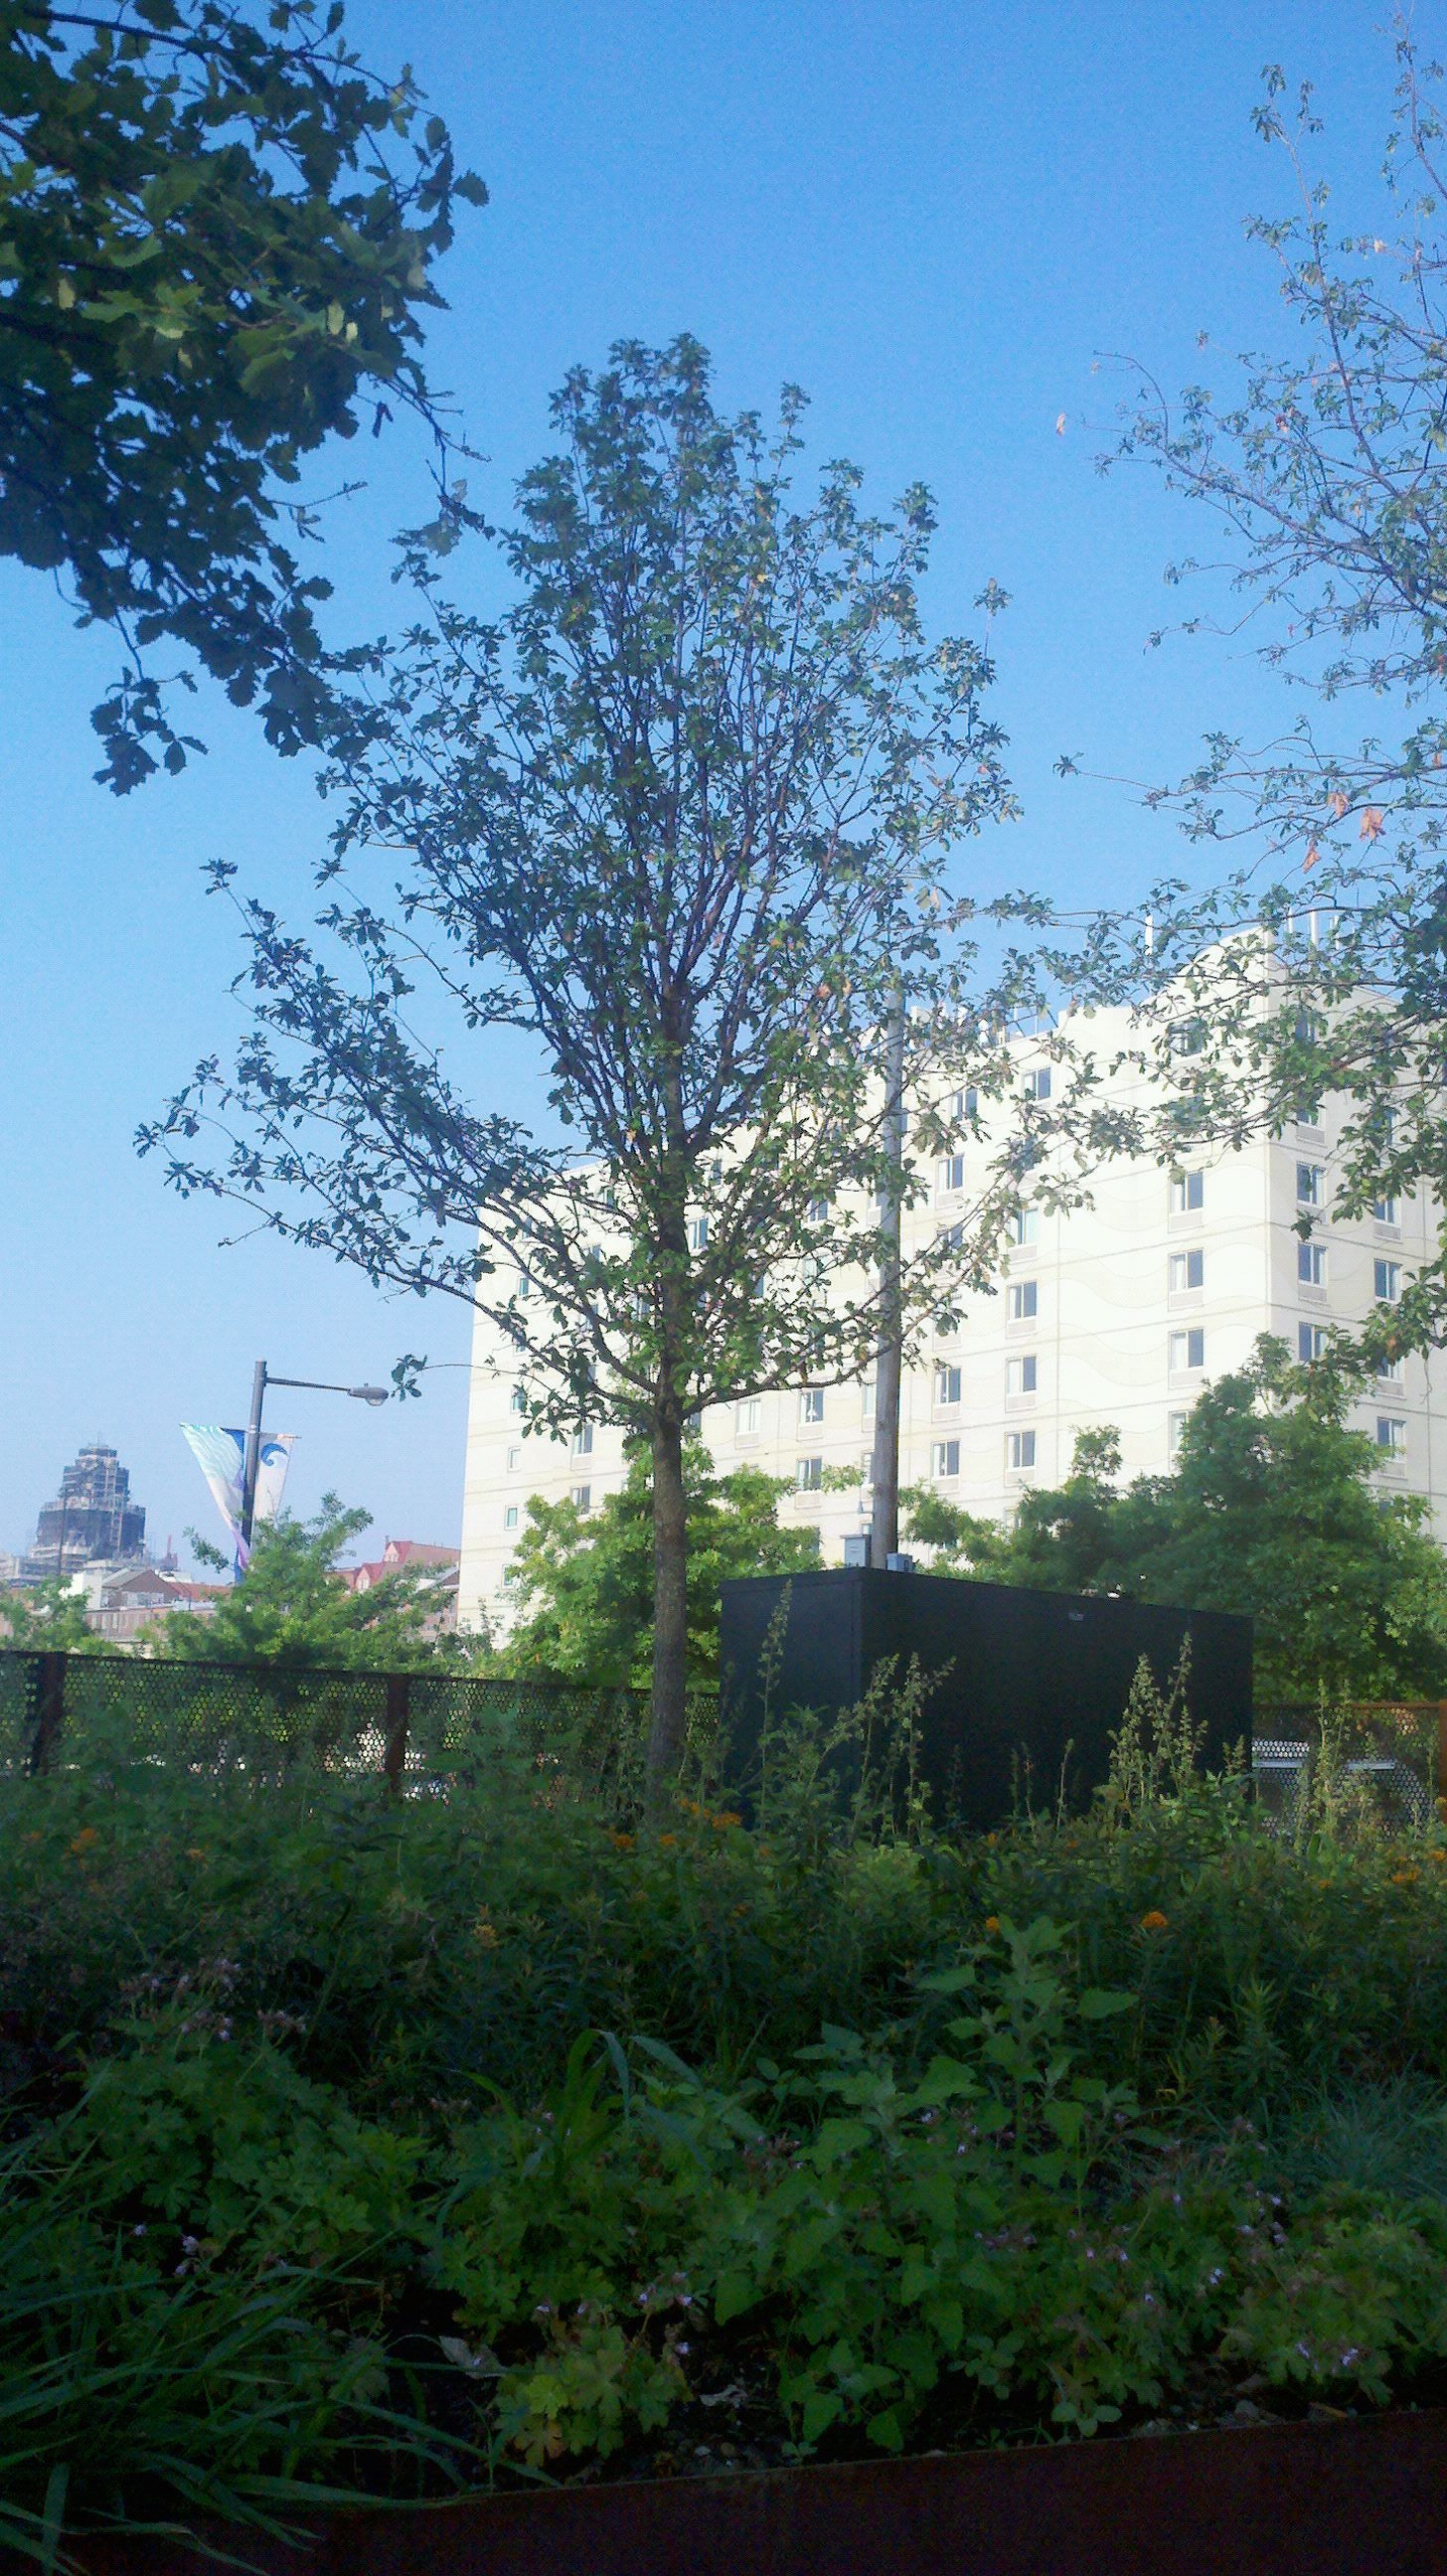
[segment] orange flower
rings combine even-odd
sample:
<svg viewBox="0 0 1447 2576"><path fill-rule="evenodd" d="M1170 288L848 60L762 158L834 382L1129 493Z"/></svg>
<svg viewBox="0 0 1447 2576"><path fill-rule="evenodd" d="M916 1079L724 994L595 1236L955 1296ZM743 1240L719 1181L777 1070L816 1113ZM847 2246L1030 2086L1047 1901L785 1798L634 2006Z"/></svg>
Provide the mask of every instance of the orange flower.
<svg viewBox="0 0 1447 2576"><path fill-rule="evenodd" d="M98 1829L88 1825L76 1834L68 1847L72 1854L81 1855L90 1851L100 1840Z"/></svg>
<svg viewBox="0 0 1447 2576"><path fill-rule="evenodd" d="M674 1849L677 1844L677 1836L671 1833L659 1833L658 1844L660 1849Z"/></svg>
<svg viewBox="0 0 1447 2576"><path fill-rule="evenodd" d="M994 1935L999 1933L1001 1929L1001 1919L996 1915L992 1914L985 1918L984 1928L987 1934Z"/></svg>
<svg viewBox="0 0 1447 2576"><path fill-rule="evenodd" d="M1392 1873L1391 1884L1398 1886L1410 1886L1418 1882L1420 1873L1415 1867L1409 1866Z"/></svg>
<svg viewBox="0 0 1447 2576"><path fill-rule="evenodd" d="M204 1859L206 1855L203 1847L197 1846L187 1847L186 1856L197 1861Z"/></svg>
<svg viewBox="0 0 1447 2576"><path fill-rule="evenodd" d="M1167 1928L1168 1917L1158 1909L1149 1909L1140 1920L1140 1928L1153 1933L1160 1932Z"/></svg>
<svg viewBox="0 0 1447 2576"><path fill-rule="evenodd" d="M742 1816L731 1811L721 1811L710 1816L709 1821L714 1830L722 1832L738 1827L742 1824Z"/></svg>
<svg viewBox="0 0 1447 2576"><path fill-rule="evenodd" d="M635 1846L635 1838L632 1834L621 1831L615 1831L609 1836L613 1844L618 1851L631 1851Z"/></svg>

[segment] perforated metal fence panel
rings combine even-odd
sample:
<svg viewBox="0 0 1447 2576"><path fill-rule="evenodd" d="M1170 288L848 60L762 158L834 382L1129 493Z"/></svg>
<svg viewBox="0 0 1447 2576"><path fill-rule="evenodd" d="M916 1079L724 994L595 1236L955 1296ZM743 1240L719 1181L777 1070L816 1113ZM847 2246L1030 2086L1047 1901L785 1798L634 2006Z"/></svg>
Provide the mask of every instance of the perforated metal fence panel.
<svg viewBox="0 0 1447 2576"><path fill-rule="evenodd" d="M309 1771L333 1777L384 1776L403 1795L444 1795L455 1781L474 1787L505 1774L551 1804L579 1796L627 1806L639 1797L648 1724L648 1694L631 1689L593 1688L538 1678L479 1678L442 1671L321 1671L274 1665L231 1665L91 1654L40 1656L0 1652L0 1773L176 1767L201 1777L278 1783ZM708 1725L714 1702L699 1692L691 1710L692 1723Z"/></svg>

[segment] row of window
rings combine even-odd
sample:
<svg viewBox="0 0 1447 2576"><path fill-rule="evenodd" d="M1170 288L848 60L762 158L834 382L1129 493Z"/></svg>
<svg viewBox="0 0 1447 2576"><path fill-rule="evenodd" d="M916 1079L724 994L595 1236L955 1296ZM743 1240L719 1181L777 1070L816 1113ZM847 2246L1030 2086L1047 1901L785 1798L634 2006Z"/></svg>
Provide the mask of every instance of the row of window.
<svg viewBox="0 0 1447 2576"><path fill-rule="evenodd" d="M1006 1432L1004 1445L1006 1470L1012 1472L1033 1469L1036 1463L1037 1434L1033 1429ZM957 1438L933 1442L931 1450L931 1476L937 1480L957 1479L960 1473L961 1443ZM801 1493L815 1493L823 1489L825 1463L821 1456L810 1456L796 1459L795 1490ZM871 1462L867 1457L861 1460L861 1482L868 1485Z"/></svg>
<svg viewBox="0 0 1447 2576"><path fill-rule="evenodd" d="M1318 1289L1326 1288L1329 1269L1329 1252L1326 1244L1311 1240L1299 1243L1297 1250L1297 1275L1300 1282ZM1373 1264L1373 1295L1376 1302L1390 1304L1399 1303L1403 1288L1403 1265L1395 1259L1377 1257Z"/></svg>
<svg viewBox="0 0 1447 2576"><path fill-rule="evenodd" d="M1037 1458L1037 1433L1031 1428L1006 1432L1003 1455L1007 1473L1033 1471ZM1382 1415L1375 1420L1375 1446L1385 1460L1400 1461L1406 1456L1408 1428L1405 1418ZM931 1452L931 1477L936 1481L951 1481L960 1477L961 1443L957 1438L933 1442ZM819 1455L796 1460L795 1487L799 1493L822 1492L825 1462ZM1179 1453L1189 1415L1180 1410L1168 1416L1168 1449L1173 1463ZM590 1511L592 1497L589 1483L572 1486L569 1499L582 1514ZM504 1508L503 1528L510 1533L519 1529L521 1507L511 1503ZM861 1460L861 1481L868 1484L870 1460Z"/></svg>

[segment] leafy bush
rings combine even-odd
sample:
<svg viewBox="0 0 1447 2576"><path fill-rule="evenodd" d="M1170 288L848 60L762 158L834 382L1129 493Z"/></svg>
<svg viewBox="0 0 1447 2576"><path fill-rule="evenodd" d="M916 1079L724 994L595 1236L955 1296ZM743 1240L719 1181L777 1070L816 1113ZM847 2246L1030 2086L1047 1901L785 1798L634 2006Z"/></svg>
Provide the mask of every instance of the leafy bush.
<svg viewBox="0 0 1447 2576"><path fill-rule="evenodd" d="M1110 1795L1089 1815L951 1841L882 1802L842 1823L823 1796L811 1738L756 1831L699 1795L649 1839L579 1805L549 1810L509 1777L441 1799L390 1800L376 1782L292 1783L262 1793L142 1764L0 1784L0 1965L9 2165L0 2220L0 2418L12 2533L36 2535L63 2510L275 2512L322 2485L423 2493L463 2476L545 2473L608 2457L653 2466L732 2425L749 2456L1101 2426L1182 2402L1201 2376L1373 2404L1447 2354L1447 1843L1436 1829L1402 1840L1330 1797L1290 1837L1270 1832L1236 1780L1198 1782L1173 1758L1163 1712L1135 1711Z"/></svg>

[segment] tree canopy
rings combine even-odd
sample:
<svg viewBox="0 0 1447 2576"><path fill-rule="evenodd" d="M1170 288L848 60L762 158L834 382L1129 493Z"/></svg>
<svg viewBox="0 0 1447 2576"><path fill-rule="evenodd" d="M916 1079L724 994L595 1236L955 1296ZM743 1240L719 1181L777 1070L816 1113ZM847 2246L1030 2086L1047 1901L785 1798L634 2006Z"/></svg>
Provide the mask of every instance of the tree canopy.
<svg viewBox="0 0 1447 2576"><path fill-rule="evenodd" d="M1175 877L1108 922L1068 970L1080 997L1146 996L1142 1053L1160 1082L1160 1106L1138 1117L1135 1142L1172 1155L1190 1138L1277 1131L1331 1094L1339 1106L1325 1221L1361 1217L1425 1186L1447 1203L1441 1032L1447 1005L1447 267L1442 66L1421 62L1406 20L1394 38L1398 81L1381 205L1344 223L1319 163L1321 126L1308 82L1289 113L1283 70L1270 66L1255 129L1286 166L1291 210L1250 220L1246 232L1275 264L1290 335L1278 349L1208 360L1217 384L1193 383L1173 403L1143 368L1118 454L1147 464L1214 524L1222 552L1169 567L1171 584L1229 581L1228 631L1255 637L1263 663L1286 682L1299 713L1269 740L1214 730L1188 778L1147 792L1204 845L1247 844L1246 861L1209 895ZM1447 1337L1447 1255L1439 1247L1390 1308L1377 1307L1364 1332L1338 1333L1339 1355L1369 1365ZM1183 1021L1197 1032L1186 1063L1179 1041ZM1185 631L1213 628L1203 609Z"/></svg>
<svg viewBox="0 0 1447 2576"><path fill-rule="evenodd" d="M426 1569L399 1568L362 1593L351 1590L340 1569L347 1546L372 1523L365 1510L345 1508L329 1494L311 1521L287 1517L257 1526L250 1563L240 1583L220 1594L212 1615L176 1609L159 1621L147 1639L148 1650L180 1658L228 1662L272 1661L299 1667L395 1670L467 1658L473 1649L469 1640L425 1633L438 1607L437 1578Z"/></svg>
<svg viewBox="0 0 1447 2576"><path fill-rule="evenodd" d="M440 303L430 270L451 239L454 199L486 200L480 181L456 169L450 139L405 70L389 81L366 70L344 41L342 8L309 0L127 0L103 10L60 9L43 0L0 0L0 550L68 584L80 621L110 624L125 643L126 667L93 716L106 752L102 775L119 792L202 746L171 724L166 672L151 667L151 648L182 648L185 685L193 657L242 705L259 700L268 738L286 752L314 738L326 700L314 612L330 585L301 566L295 547L318 523L296 495L301 461L331 436L354 437L368 402L374 430L402 403L442 430L418 356L423 313Z"/></svg>
<svg viewBox="0 0 1447 2576"><path fill-rule="evenodd" d="M1093 1432L1078 1441L1071 1474L1060 1488L1026 1493L1010 1531L969 1518L927 1491L912 1495L911 1535L938 1550L937 1567L1045 1589L1115 1593L1192 1608L1250 1612L1255 1620L1257 1694L1264 1700L1314 1697L1320 1690L1361 1698L1436 1697L1447 1691L1447 1557L1426 1529L1429 1505L1420 1497L1383 1491L1373 1442L1345 1422L1349 1396L1338 1378L1292 1365L1283 1344L1263 1335L1249 1364L1207 1386L1186 1420L1176 1471L1116 1485L1121 1455L1113 1432Z"/></svg>
<svg viewBox="0 0 1447 2576"><path fill-rule="evenodd" d="M880 1060L894 995L908 988L907 1075L918 1076L909 1196L929 1190L932 1154L981 1131L962 1066L984 1095L1020 1097L1009 1033L1015 962L985 998L969 990L974 917L1016 918L1021 899L987 906L951 887L950 857L985 821L1012 812L982 641L925 638L916 599L935 521L929 494L914 486L882 517L861 508L856 468L828 463L807 500L794 495L803 397L786 389L777 428L714 408L707 354L686 336L660 352L625 342L598 376L575 369L552 406L559 446L523 479L506 551L518 596L496 623L447 602L435 552L408 556L426 615L405 637L357 658L352 713L339 712L329 785L340 806L318 935L304 939L255 900L244 906L255 1029L233 1072L210 1060L145 1141L168 1148L172 1181L263 1209L279 1231L403 1287L456 1295L494 1319L524 1414L555 1433L607 1421L650 1445L655 1559L655 1782L681 1750L687 1633L683 1426L698 1407L768 1388L861 1373L877 1337L882 1204L894 1189ZM907 1322L995 1263L1027 1162L1002 1145L964 1219L914 1257L904 1289ZM467 1051L480 1028L525 1032L547 1068L556 1142L468 1096Z"/></svg>
<svg viewBox="0 0 1447 2576"><path fill-rule="evenodd" d="M570 1501L550 1503L534 1497L510 1572L510 1588L521 1617L498 1661L510 1673L535 1669L585 1681L646 1688L651 1677L653 1610L652 1521L649 1459L640 1449L631 1457L623 1486L586 1516ZM803 1570L820 1559L817 1529L779 1527L776 1506L786 1484L749 1465L719 1476L703 1443L690 1441L684 1450L688 1559L687 1677L691 1684L718 1683L720 1585L732 1577Z"/></svg>

